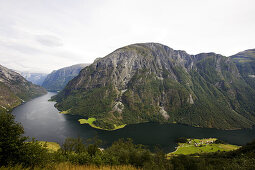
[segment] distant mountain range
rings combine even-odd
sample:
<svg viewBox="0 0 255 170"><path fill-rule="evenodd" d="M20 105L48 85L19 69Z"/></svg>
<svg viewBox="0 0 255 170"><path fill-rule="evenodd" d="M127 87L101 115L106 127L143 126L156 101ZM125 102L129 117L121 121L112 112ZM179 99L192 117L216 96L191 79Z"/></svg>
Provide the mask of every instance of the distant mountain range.
<svg viewBox="0 0 255 170"><path fill-rule="evenodd" d="M52 99L57 101L56 107L62 111L66 111L88 117L92 117L96 118L95 124L100 127L114 128L114 125L129 124L148 122L182 123L194 126L225 129L249 128L255 124L255 77L254 50L249 50L242 52L230 57L226 57L219 54L211 53L203 53L195 55L189 55L185 51L175 50L164 45L155 43L146 43L142 44L134 44L120 48L103 58L95 60L94 63L82 69L78 76L72 79L62 91ZM65 83L56 81L56 85L53 84L48 86L43 83L44 88L56 90L61 89L55 86ZM53 76L48 77L53 82L58 78L55 76L60 74L53 72ZM61 74L69 74L71 73L63 70Z"/></svg>
<svg viewBox="0 0 255 170"><path fill-rule="evenodd" d="M49 91L59 91L63 89L69 81L75 77L79 74L80 70L89 65L90 64L76 64L78 65L73 65L68 67L62 68L61 69L52 71L50 74L48 74L44 81L43 80L42 87L43 87Z"/></svg>
<svg viewBox="0 0 255 170"><path fill-rule="evenodd" d="M23 72L17 72L19 73L27 80L33 83L34 84L39 85L41 86L48 74L44 73L39 73Z"/></svg>
<svg viewBox="0 0 255 170"><path fill-rule="evenodd" d="M7 111L17 106L23 102L29 100L33 98L47 93L45 89L37 85L35 85L28 81L23 77L19 74L7 68L0 65L0 111L4 111L3 110Z"/></svg>

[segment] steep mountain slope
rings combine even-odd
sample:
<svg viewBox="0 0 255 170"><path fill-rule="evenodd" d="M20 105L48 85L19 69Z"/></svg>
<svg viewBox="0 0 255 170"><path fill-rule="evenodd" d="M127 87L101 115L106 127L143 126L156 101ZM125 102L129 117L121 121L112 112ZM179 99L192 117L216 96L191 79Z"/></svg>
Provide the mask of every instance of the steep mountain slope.
<svg viewBox="0 0 255 170"><path fill-rule="evenodd" d="M63 68L58 70L54 70L53 72L48 75L42 84L42 86L48 90L49 91L59 91L63 89L69 81L79 74L80 70L89 65L90 64L78 64L76 65L71 65L73 66Z"/></svg>
<svg viewBox="0 0 255 170"><path fill-rule="evenodd" d="M27 80L33 83L34 84L38 85L42 85L42 84L47 76L47 74L45 73L39 73L23 72L17 72Z"/></svg>
<svg viewBox="0 0 255 170"><path fill-rule="evenodd" d="M177 51L163 45L154 43L145 43L143 44L134 44L118 49L105 57L97 60L92 64L81 71L78 76L68 83L64 90L54 97L57 102L56 107L60 110L67 110L73 114L79 114L88 117L93 117L97 118L96 125L102 127L112 127L111 124L130 124L150 121L161 122L174 122L187 124L195 126L209 127L225 129L247 128L255 124L255 106L253 103L255 100L255 90L248 85L241 75L232 59L213 53L206 53L195 55L190 55L183 51Z"/></svg>
<svg viewBox="0 0 255 170"><path fill-rule="evenodd" d="M0 65L0 111L3 110L9 110L17 106L23 102L21 101L26 101L30 99L46 93L45 89L39 86L35 85L30 82L29 82L19 74L7 68Z"/></svg>
<svg viewBox="0 0 255 170"><path fill-rule="evenodd" d="M255 49L252 49L244 51L230 57L233 59L237 66L239 70L239 71L242 76L246 81L249 85L255 89Z"/></svg>

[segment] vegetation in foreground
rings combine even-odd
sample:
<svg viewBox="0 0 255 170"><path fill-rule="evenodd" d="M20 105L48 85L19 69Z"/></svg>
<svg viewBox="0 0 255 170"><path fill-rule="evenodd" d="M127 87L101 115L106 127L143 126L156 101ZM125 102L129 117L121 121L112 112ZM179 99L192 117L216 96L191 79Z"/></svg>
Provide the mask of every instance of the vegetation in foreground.
<svg viewBox="0 0 255 170"><path fill-rule="evenodd" d="M116 165L112 166L108 165L103 165L99 166L93 165L79 165L68 163L61 163L59 164L54 165L43 167L45 168L38 167L32 168L35 170L46 170L50 169L59 170L137 170L140 168L133 167L135 166L127 165ZM21 165L17 165L13 167L0 167L0 170L30 170L30 168L26 168Z"/></svg>
<svg viewBox="0 0 255 170"><path fill-rule="evenodd" d="M46 150L47 148L49 152L54 152L58 151L61 147L58 143L54 142L42 141L38 141L38 142L41 146L46 148Z"/></svg>
<svg viewBox="0 0 255 170"><path fill-rule="evenodd" d="M96 122L96 118L90 118L86 119L79 119L80 124L88 124L92 127L97 129L108 130L112 130L110 131L120 129L125 127L126 125L127 124L119 125L114 124L110 127L106 126L103 126L104 128L101 127L94 124L96 123L93 122Z"/></svg>
<svg viewBox="0 0 255 170"><path fill-rule="evenodd" d="M215 138L201 139L191 139L181 138L183 139L179 139L178 146L175 151L168 154L168 156L179 155L186 155L197 154L214 152L223 151L231 151L240 148L240 146L233 145L224 143L224 142L219 140Z"/></svg>
<svg viewBox="0 0 255 170"><path fill-rule="evenodd" d="M131 139L126 140L122 139L115 142L109 147L105 149L100 149L100 141L95 139L93 140L84 142L81 138L67 138L61 148L56 151L47 149L47 143L33 140L30 142L25 142L28 138L23 136L24 132L23 127L14 121L14 116L11 114L2 112L0 116L0 161L1 169L19 169L23 168L32 169L82 169L86 168L97 169L144 169L148 170L153 169L157 170L172 169L197 169L201 170L220 169L255 169L255 141L240 148L234 151L226 152L220 152L199 154L187 155L176 155L167 160L167 155L157 148L153 153L142 145L133 144Z"/></svg>

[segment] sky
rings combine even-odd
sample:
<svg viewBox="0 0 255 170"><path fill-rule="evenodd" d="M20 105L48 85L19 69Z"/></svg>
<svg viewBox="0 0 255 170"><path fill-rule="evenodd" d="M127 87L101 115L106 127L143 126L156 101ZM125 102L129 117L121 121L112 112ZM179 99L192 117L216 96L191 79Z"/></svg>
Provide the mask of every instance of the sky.
<svg viewBox="0 0 255 170"><path fill-rule="evenodd" d="M190 54L196 54L204 52L213 52L228 56L232 55L244 50L255 48L255 0L144 0L0 0L0 64L14 70L40 73L48 73L54 70L67 66L80 63L92 63L96 58L105 56L118 48L135 43L155 42L163 44L177 50L184 50Z"/></svg>

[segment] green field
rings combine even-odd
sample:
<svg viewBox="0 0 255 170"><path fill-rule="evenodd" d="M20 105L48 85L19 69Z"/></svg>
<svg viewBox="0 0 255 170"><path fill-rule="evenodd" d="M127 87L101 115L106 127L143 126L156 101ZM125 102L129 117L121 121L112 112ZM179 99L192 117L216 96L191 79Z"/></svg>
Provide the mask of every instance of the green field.
<svg viewBox="0 0 255 170"><path fill-rule="evenodd" d="M81 119L77 120L81 123L79 124L88 124L92 127L98 129L105 130L109 130L109 129L104 129L93 124L94 121L96 121L96 118L90 118L86 119ZM110 129L111 130L109 131L116 130L122 128L123 128L127 125L126 124L120 125L115 125L114 123L114 129Z"/></svg>
<svg viewBox="0 0 255 170"><path fill-rule="evenodd" d="M213 143L218 139L214 138L211 138L207 139L188 139L188 142L186 143L178 143L178 146L175 151L168 154L168 156L184 154L183 155L197 154L196 153L200 154L201 153L205 153L221 151L229 151L238 149L241 146L232 145L228 144L224 144L218 143L220 144Z"/></svg>

